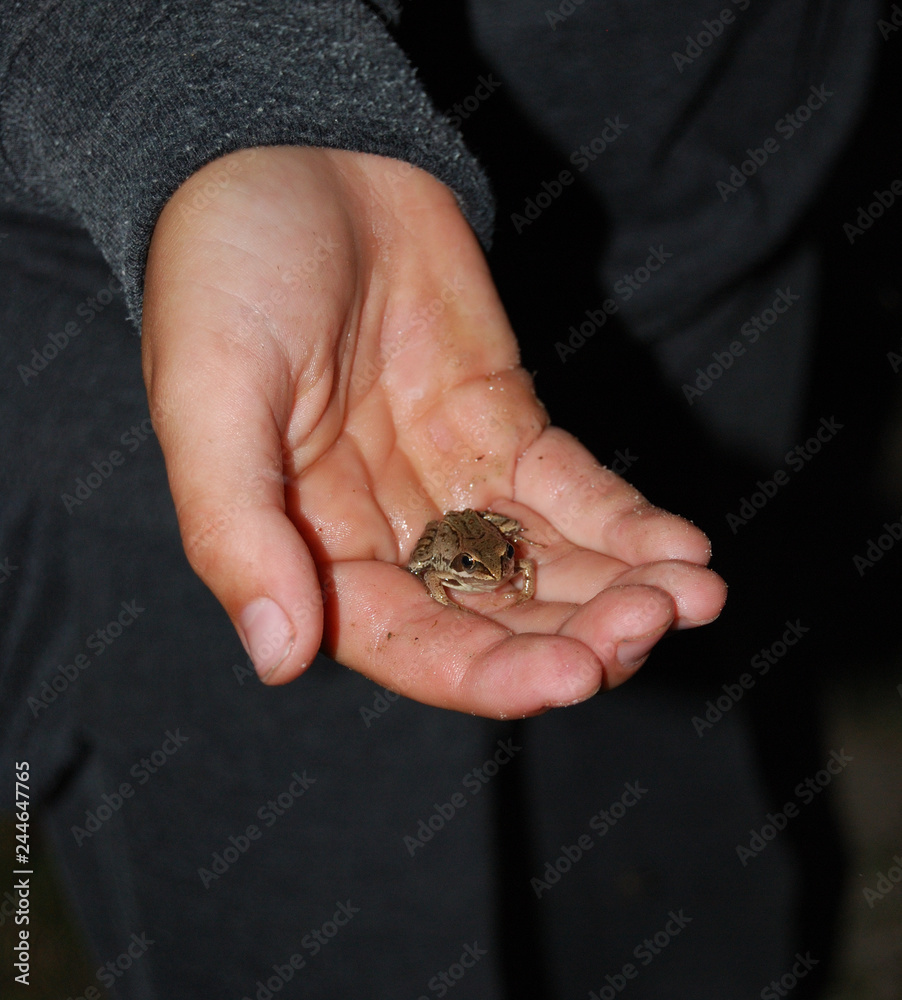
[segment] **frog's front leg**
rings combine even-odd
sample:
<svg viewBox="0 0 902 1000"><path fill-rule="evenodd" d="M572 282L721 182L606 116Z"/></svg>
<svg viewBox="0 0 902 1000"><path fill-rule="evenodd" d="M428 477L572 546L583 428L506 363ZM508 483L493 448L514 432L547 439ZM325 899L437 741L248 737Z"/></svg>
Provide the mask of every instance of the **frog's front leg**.
<svg viewBox="0 0 902 1000"><path fill-rule="evenodd" d="M432 598L441 604L447 606L456 606L448 596L444 588L444 578L440 573L433 569L428 569L421 575L428 592Z"/></svg>
<svg viewBox="0 0 902 1000"><path fill-rule="evenodd" d="M515 575L522 573L523 577L523 587L516 595L515 604L519 604L531 599L534 595L535 591L535 575L536 565L534 561L530 559L518 559L515 565Z"/></svg>

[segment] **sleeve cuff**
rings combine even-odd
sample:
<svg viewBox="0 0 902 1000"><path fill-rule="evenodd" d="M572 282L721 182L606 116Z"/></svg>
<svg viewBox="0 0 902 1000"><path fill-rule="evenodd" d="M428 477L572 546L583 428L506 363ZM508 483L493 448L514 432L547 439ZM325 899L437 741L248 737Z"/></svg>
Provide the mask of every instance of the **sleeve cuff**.
<svg viewBox="0 0 902 1000"><path fill-rule="evenodd" d="M149 241L159 213L178 186L204 164L234 150L263 145L310 145L371 153L402 159L428 171L454 190L465 216L485 246L490 238L494 206L485 176L457 133L434 108L403 53L391 39L378 15L358 0L273 1L174 0L109 2L43 3L37 15L33 7L6 60L2 110L6 184L45 212L77 219L85 226L125 288L130 314L139 323L144 269Z"/></svg>

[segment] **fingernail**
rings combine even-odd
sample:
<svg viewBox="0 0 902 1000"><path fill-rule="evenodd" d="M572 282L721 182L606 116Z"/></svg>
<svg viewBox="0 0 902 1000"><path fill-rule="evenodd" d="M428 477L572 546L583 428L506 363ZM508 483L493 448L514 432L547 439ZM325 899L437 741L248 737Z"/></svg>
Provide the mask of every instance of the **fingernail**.
<svg viewBox="0 0 902 1000"><path fill-rule="evenodd" d="M239 617L240 637L260 679L266 684L291 650L294 638L294 630L288 618L278 604L271 599L265 597L254 601L245 608Z"/></svg>
<svg viewBox="0 0 902 1000"><path fill-rule="evenodd" d="M695 620L687 618L679 618L677 621L675 626L676 630L680 630L699 627L709 624L717 620L720 616L721 612L718 612L718 614L710 618L703 620Z"/></svg>
<svg viewBox="0 0 902 1000"><path fill-rule="evenodd" d="M644 663L659 637L660 632L653 636L640 639L623 641L617 645L616 658L622 669L628 671L637 669Z"/></svg>

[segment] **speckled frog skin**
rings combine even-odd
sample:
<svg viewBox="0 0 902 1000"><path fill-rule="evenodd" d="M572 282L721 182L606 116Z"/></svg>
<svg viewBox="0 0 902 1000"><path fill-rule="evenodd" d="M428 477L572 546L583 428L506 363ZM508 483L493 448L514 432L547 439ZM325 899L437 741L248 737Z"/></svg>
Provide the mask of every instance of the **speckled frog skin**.
<svg viewBox="0 0 902 1000"><path fill-rule="evenodd" d="M466 592L485 592L494 590L519 574L523 573L523 588L516 596L516 604L528 600L533 596L535 588L535 564L531 560L517 558L513 542L521 540L522 526L517 520L490 512L466 509L446 512L442 519L429 522L415 548L408 564L408 570L422 578L430 595L441 604L448 606L453 604L444 588Z"/></svg>

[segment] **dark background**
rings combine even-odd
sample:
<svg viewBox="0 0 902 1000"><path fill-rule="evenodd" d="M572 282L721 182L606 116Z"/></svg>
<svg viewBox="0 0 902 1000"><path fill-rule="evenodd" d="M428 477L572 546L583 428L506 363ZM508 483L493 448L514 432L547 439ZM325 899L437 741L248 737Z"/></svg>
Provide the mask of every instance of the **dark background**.
<svg viewBox="0 0 902 1000"><path fill-rule="evenodd" d="M773 759L774 798L779 801L781 738L781 707L789 714L807 699L817 738L827 747L855 746L859 763L853 780L830 786L843 842L809 864L809 878L820 881L825 902L839 892L843 902L833 951L836 962L827 996L832 1000L891 1000L902 997L902 888L869 908L861 892L902 848L902 647L899 632L901 542L862 577L852 563L883 530L884 522L902 521L902 371L894 372L886 355L902 353L902 198L851 246L842 228L902 174L902 141L898 103L902 88L902 29L880 41L880 64L866 111L829 184L801 225L799 236L817 240L824 252L824 269L818 337L803 427L815 427L821 416L837 415L845 430L744 529L741 548L734 545L723 514L752 489L756 478L773 470L723 466L729 458L703 447L686 450L687 411L683 398L672 398L667 411L651 410L640 392L623 393L618 372L633 371L642 386L655 377L647 359L613 329L605 341L607 379L594 386L590 397L600 423L610 426L612 448L627 443L640 455L655 453L657 462L639 462L626 476L660 505L691 514L714 542L715 567L730 579L730 562L757 559L773 568L775 594L761 604L762 614L803 619L812 629L790 671L774 672L753 711L759 715L763 754ZM37 1000L68 997L96 979L47 854L38 854L32 896L32 996ZM719 627L721 638L682 636L687 645L742 641L743 617L731 607L756 595L735 593ZM703 509L683 485L704 472L717 461L722 488ZM14 829L6 817L0 827L0 858L12 858ZM4 971L9 968L13 927L8 919L0 927ZM518 309L532 316L542 302L507 302L516 329ZM579 237L580 213L560 213L570 239ZM502 239L492 253L503 292L505 247ZM539 376L537 389L554 413L554 387ZM575 294L572 274L557 287L561 297ZM792 614L783 614L788 593L793 595ZM805 822L827 822L812 812Z"/></svg>

